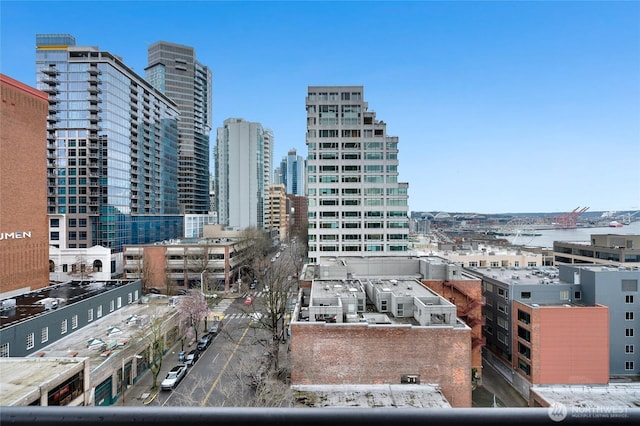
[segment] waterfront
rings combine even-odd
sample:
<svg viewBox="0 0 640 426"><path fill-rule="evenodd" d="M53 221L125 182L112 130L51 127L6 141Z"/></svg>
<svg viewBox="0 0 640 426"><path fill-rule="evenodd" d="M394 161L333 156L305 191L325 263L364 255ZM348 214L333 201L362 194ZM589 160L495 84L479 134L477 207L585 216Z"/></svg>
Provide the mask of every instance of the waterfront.
<svg viewBox="0 0 640 426"><path fill-rule="evenodd" d="M622 227L600 227L586 228L564 229L536 230L536 234L541 234L536 236L526 235L518 235L502 237L514 244L539 247L545 247L552 248L554 241L583 242L589 242L591 234L629 234L640 235L640 221L636 221Z"/></svg>

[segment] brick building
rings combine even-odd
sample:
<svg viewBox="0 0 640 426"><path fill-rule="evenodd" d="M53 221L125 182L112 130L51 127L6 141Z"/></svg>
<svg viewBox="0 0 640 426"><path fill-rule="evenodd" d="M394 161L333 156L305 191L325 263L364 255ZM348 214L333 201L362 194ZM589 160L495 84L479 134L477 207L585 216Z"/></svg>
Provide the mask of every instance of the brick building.
<svg viewBox="0 0 640 426"><path fill-rule="evenodd" d="M46 153L44 146L47 135L48 95L0 73L0 94L1 98L0 111L0 158L0 296L8 297L45 287L49 284L48 265L48 232L46 182Z"/></svg>
<svg viewBox="0 0 640 426"><path fill-rule="evenodd" d="M512 359L512 368L527 378L532 385L560 384L570 385L575 384L607 384L609 380L609 310L606 306L554 305L542 306L538 304L527 304L513 300L512 331L512 347L517 350Z"/></svg>
<svg viewBox="0 0 640 426"><path fill-rule="evenodd" d="M313 275L311 286L302 286L300 301L290 325L291 383L295 385L330 384L386 384L417 383L438 385L452 407L471 407L471 329L458 319L455 305L420 283L419 278L425 277L426 261L417 259L383 258L370 259L360 258L323 259L322 262L304 270L302 275L305 280Z"/></svg>

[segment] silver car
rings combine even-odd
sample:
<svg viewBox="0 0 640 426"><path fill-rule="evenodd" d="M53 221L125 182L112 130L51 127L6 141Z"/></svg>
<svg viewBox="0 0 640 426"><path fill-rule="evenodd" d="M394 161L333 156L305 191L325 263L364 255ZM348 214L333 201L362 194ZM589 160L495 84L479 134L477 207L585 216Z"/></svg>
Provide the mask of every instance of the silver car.
<svg viewBox="0 0 640 426"><path fill-rule="evenodd" d="M187 371L187 365L180 365L172 368L169 372L165 378L161 383L161 390L170 390L174 389L185 376Z"/></svg>

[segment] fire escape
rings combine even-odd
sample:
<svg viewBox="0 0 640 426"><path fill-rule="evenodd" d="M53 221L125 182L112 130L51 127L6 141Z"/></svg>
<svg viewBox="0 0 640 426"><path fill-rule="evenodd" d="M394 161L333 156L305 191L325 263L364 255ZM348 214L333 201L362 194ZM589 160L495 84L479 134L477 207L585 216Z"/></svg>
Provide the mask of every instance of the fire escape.
<svg viewBox="0 0 640 426"><path fill-rule="evenodd" d="M484 317L482 313L482 307L485 304L483 299L476 298L469 294L468 289L453 282L449 281L444 281L443 285L450 290L451 297L449 297L449 301L457 306L457 316L463 320L472 330L472 349L474 350L486 344L486 339L482 332L483 327L485 323Z"/></svg>

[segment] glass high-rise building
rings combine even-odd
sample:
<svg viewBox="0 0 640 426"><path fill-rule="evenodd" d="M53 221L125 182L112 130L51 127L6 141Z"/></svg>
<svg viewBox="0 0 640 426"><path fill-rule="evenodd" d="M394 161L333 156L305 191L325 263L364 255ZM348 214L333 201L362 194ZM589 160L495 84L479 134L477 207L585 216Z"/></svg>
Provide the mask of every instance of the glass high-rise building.
<svg viewBox="0 0 640 426"><path fill-rule="evenodd" d="M398 137L386 135L386 123L377 119L375 113L367 109L362 86L309 86L306 100L307 122L306 144L308 149L307 164L308 232L308 253L310 262L316 262L322 257L351 256L373 256L406 255L408 248L408 183L398 182Z"/></svg>
<svg viewBox="0 0 640 426"><path fill-rule="evenodd" d="M230 118L225 120L222 127L217 129L217 137L215 151L215 191L219 224L231 229L240 230L250 227L264 228L265 200L266 191L269 184L272 171L273 144L274 140L272 130L264 129L260 123L246 121L239 118Z"/></svg>
<svg viewBox="0 0 640 426"><path fill-rule="evenodd" d="M180 114L178 125L178 199L182 214L208 214L210 205L209 181L210 135L212 127L212 71L196 60L195 50L191 47L165 42L157 42L148 47L148 65L145 69L147 80L154 86L177 104Z"/></svg>
<svg viewBox="0 0 640 426"><path fill-rule="evenodd" d="M124 64L121 58L98 48L77 46L73 36L65 34L38 34L36 38L36 72L37 88L49 94L49 114L47 118L47 213L63 216L65 236L51 235L52 244L58 239L67 242L67 248L86 248L99 245L112 249L113 254L122 252L122 245L146 243L182 236L183 219L179 214L177 194L178 139L177 124L179 114L176 104Z"/></svg>
<svg viewBox="0 0 640 426"><path fill-rule="evenodd" d="M305 165L303 157L298 155L295 149L290 149L286 157L282 159L279 166L276 170L274 178L274 183L284 185L287 194L291 194L301 196L305 195L304 188L304 175Z"/></svg>

